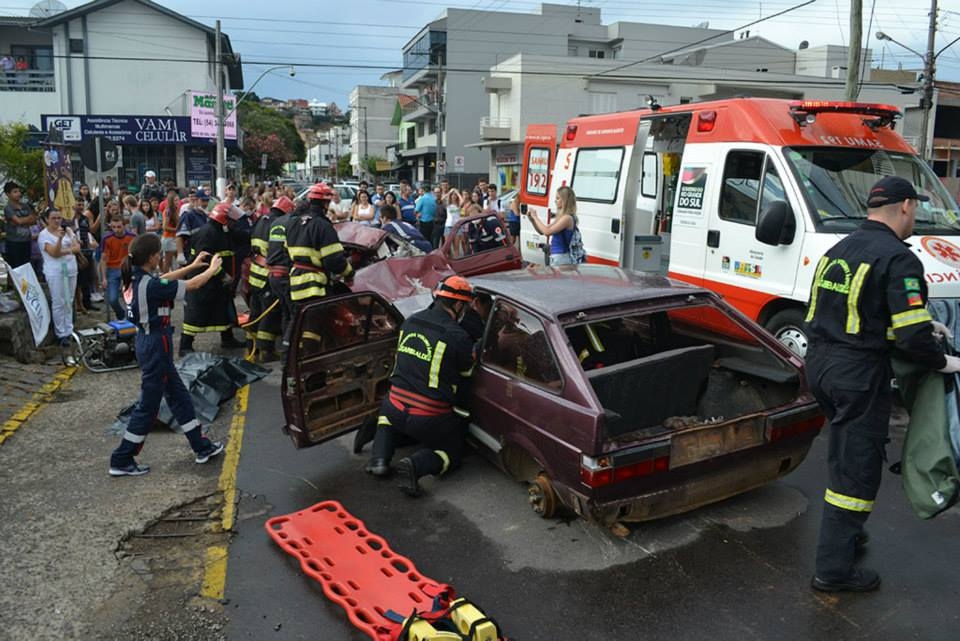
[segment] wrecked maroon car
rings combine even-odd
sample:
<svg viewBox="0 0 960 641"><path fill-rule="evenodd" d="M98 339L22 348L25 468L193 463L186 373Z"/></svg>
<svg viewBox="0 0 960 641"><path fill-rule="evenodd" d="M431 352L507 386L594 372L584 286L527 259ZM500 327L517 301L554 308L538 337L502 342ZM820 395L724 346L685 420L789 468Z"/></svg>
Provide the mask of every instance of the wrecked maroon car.
<svg viewBox="0 0 960 641"><path fill-rule="evenodd" d="M422 252L408 239L381 229L351 222L338 223L335 228L356 272L352 289L377 291L385 294L389 300L402 299L433 288L440 280L454 273L465 276L471 276L520 268L522 264L520 252L506 228L493 213L462 219L457 222L441 247L429 253ZM476 229L489 221L499 228L497 236L485 243L480 242Z"/></svg>
<svg viewBox="0 0 960 641"><path fill-rule="evenodd" d="M534 267L470 279L489 309L472 385L470 434L477 447L515 478L527 484L532 508L546 518L565 508L603 524L654 519L686 511L745 492L788 474L804 459L824 420L802 377L802 360L713 293L657 276L592 264L566 268ZM381 397L387 392L403 312L382 293L356 292L307 305L295 322L294 337L281 388L287 431L298 449L318 444L349 432L377 414Z"/></svg>

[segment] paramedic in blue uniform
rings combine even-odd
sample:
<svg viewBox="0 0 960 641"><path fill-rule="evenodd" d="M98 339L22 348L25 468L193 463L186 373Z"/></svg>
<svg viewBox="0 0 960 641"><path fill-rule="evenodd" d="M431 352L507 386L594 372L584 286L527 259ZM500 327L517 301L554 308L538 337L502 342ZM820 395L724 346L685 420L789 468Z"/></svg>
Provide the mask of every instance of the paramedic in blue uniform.
<svg viewBox="0 0 960 641"><path fill-rule="evenodd" d="M472 372L475 360L474 342L458 323L464 317L474 297L473 288L465 278L451 275L437 286L433 303L426 309L411 315L402 325L389 392L382 402L373 443L372 454L366 470L375 476L387 476L390 472L390 463L397 441L412 440L420 444L422 448L399 461L396 468L401 491L410 496L420 495L419 478L428 475L440 475L459 466L465 444L466 423L455 407L457 389Z"/></svg>
<svg viewBox="0 0 960 641"><path fill-rule="evenodd" d="M812 588L823 592L868 591L878 588L881 579L875 570L853 565L857 552L867 542L863 526L873 508L880 482L890 415L891 355L946 373L960 372L960 358L944 355L936 335L949 333L944 326L932 320L926 308L927 291L922 264L904 240L913 234L919 202L930 199L917 193L911 182L893 175L878 180L868 195L868 218L858 229L832 247L817 263L805 322L809 343L806 359L806 375L809 386L830 422L828 465L829 472Z"/></svg>
<svg viewBox="0 0 960 641"><path fill-rule="evenodd" d="M142 374L140 395L120 444L111 454L109 472L110 476L135 476L147 474L149 466L138 464L135 460L157 415L162 398L166 398L169 407L195 454L195 463L202 464L221 453L225 447L219 442L213 442L204 436L190 397L173 363L173 344L170 318L175 300L184 300L186 293L202 286L218 273L222 258L203 252L189 265L158 277L153 275L161 260L161 239L157 234L147 233L139 236L130 244L130 252L122 267L122 279L125 287L132 285L133 297L128 313L129 320L138 326L135 348ZM201 273L187 280L180 280L201 269Z"/></svg>

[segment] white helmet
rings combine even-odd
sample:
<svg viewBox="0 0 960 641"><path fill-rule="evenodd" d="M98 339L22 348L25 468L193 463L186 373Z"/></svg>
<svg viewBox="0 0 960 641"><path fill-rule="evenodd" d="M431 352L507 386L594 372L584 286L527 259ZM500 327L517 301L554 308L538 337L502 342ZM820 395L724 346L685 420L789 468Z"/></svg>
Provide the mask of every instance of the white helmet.
<svg viewBox="0 0 960 641"><path fill-rule="evenodd" d="M148 178L156 178L156 174L153 170L149 170L145 172L145 177Z"/></svg>

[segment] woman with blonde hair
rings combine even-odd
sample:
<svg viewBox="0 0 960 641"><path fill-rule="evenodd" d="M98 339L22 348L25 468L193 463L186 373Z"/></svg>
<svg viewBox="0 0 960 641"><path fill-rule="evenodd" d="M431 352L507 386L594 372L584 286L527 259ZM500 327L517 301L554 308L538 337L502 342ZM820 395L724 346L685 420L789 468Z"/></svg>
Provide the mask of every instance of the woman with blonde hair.
<svg viewBox="0 0 960 641"><path fill-rule="evenodd" d="M585 261L580 233L578 227L576 197L573 189L567 186L562 186L556 191L555 200L556 218L548 225L541 222L534 208L529 207L526 215L537 232L550 237L550 251L549 266L574 264Z"/></svg>

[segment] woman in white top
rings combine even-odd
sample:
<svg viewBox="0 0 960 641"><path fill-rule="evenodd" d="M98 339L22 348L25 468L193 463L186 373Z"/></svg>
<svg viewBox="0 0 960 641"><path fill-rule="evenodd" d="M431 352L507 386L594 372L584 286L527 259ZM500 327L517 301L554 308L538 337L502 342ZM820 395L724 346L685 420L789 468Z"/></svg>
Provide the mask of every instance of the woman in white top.
<svg viewBox="0 0 960 641"><path fill-rule="evenodd" d="M49 288L52 306L51 312L55 333L62 346L68 346L73 330L73 303L76 289L78 268L76 257L82 250L78 236L71 229L62 227L62 215L58 210L52 209L47 212L47 226L39 233L37 241L41 251L43 262L43 272Z"/></svg>
<svg viewBox="0 0 960 641"><path fill-rule="evenodd" d="M370 201L369 193L365 191L359 191L357 195L357 202L355 202L352 209L351 220L358 222L364 225L373 225L375 222L376 208Z"/></svg>
<svg viewBox="0 0 960 641"><path fill-rule="evenodd" d="M155 210L151 201L146 199L141 199L139 206L141 212L145 218L145 231L158 234L162 231L162 222L160 217Z"/></svg>
<svg viewBox="0 0 960 641"><path fill-rule="evenodd" d="M452 232L454 226L462 216L461 208L463 203L463 195L455 188L451 188L444 197L446 205L446 216L443 235L444 239L449 238ZM459 238L454 241L455 245L461 239ZM454 247L455 251L460 248Z"/></svg>

